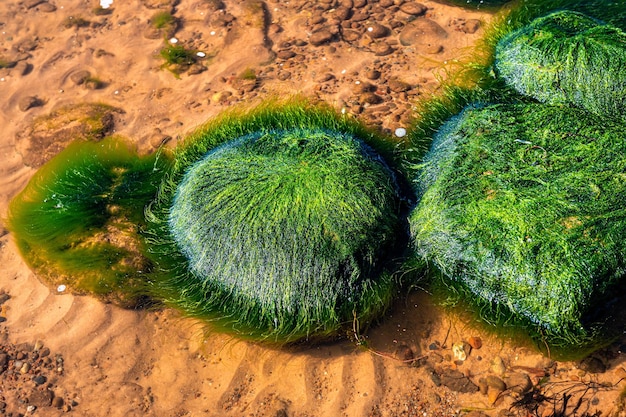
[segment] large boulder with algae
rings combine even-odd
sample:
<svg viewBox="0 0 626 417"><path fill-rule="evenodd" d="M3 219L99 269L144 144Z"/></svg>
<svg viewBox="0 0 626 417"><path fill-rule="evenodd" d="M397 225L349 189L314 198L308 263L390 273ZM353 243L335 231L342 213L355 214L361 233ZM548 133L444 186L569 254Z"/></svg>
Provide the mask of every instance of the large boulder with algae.
<svg viewBox="0 0 626 417"><path fill-rule="evenodd" d="M370 135L347 120L313 108L305 109L287 107L215 123L189 140L189 145L176 152L175 171L165 181L158 204L151 208L149 217L160 230L155 232L155 247L160 259L172 257L171 278L158 281L158 285L170 288L172 296L168 301L188 314L207 317L223 329L249 338L285 341L335 336L345 324L351 328L354 319L363 323L378 317L386 308L395 290L391 274L385 272L385 266L406 233L400 214L402 204L395 174L374 149L363 140Z"/></svg>
<svg viewBox="0 0 626 417"><path fill-rule="evenodd" d="M573 105L600 115L622 118L626 110L626 34L620 29L577 12L567 11L559 11L536 19L528 25L505 36L497 43L495 57L495 68L498 76L504 79L506 83L523 95L527 95L547 104L560 104Z"/></svg>
<svg viewBox="0 0 626 417"><path fill-rule="evenodd" d="M623 277L626 271L626 212L623 205L626 200L626 126L576 108L538 104L500 104L469 107L443 125L436 136L419 177L420 203L410 216L413 244L421 256L435 263L450 280L460 284L488 302L507 307L515 316L532 322L556 336L567 337L585 335L587 321L602 298L608 296L609 288Z"/></svg>

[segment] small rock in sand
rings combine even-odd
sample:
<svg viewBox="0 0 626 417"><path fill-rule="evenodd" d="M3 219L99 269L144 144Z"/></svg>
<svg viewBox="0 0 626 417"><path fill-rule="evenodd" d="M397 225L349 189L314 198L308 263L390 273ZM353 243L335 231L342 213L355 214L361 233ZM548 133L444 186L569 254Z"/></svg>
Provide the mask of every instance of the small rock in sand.
<svg viewBox="0 0 626 417"><path fill-rule="evenodd" d="M284 60L292 58L296 56L296 53L291 50L282 50L277 52L276 57Z"/></svg>
<svg viewBox="0 0 626 417"><path fill-rule="evenodd" d="M467 377L462 373L456 370L446 369L440 375L441 383L448 388L453 391L464 393L473 393L479 391L479 388Z"/></svg>
<svg viewBox="0 0 626 417"><path fill-rule="evenodd" d="M503 360L500 356L496 356L492 361L491 369L494 374L502 376L506 371L506 367Z"/></svg>
<svg viewBox="0 0 626 417"><path fill-rule="evenodd" d="M411 90L412 86L410 84L400 80L393 78L388 81L388 86L391 91L397 93L403 92Z"/></svg>
<svg viewBox="0 0 626 417"><path fill-rule="evenodd" d="M85 70L80 70L75 72L70 75L70 80L73 82L77 85L81 85L86 82L85 81L91 77L91 73L89 71Z"/></svg>
<svg viewBox="0 0 626 417"><path fill-rule="evenodd" d="M43 2L39 7L39 10L46 13L50 13L56 11L56 6L53 5L47 2Z"/></svg>
<svg viewBox="0 0 626 417"><path fill-rule="evenodd" d="M367 32L370 37L374 39L382 38L388 36L390 33L390 29L385 26L378 24L373 24L367 28Z"/></svg>
<svg viewBox="0 0 626 417"><path fill-rule="evenodd" d="M500 391L504 391L507 387L504 381L498 377L493 375L489 375L484 379L487 386L496 389Z"/></svg>
<svg viewBox="0 0 626 417"><path fill-rule="evenodd" d="M423 14L427 11L427 7L424 5L420 3L414 2L407 2L400 5L400 10L405 13L415 16L419 16Z"/></svg>
<svg viewBox="0 0 626 417"><path fill-rule="evenodd" d="M505 378L505 383L509 390L519 394L523 394L531 390L533 385L528 375L524 373L512 373L509 377Z"/></svg>
<svg viewBox="0 0 626 417"><path fill-rule="evenodd" d="M334 35L327 29L323 29L319 31L312 34L311 35L309 39L310 43L315 46L319 46L328 43L333 39Z"/></svg>
<svg viewBox="0 0 626 417"><path fill-rule="evenodd" d="M342 35L344 40L348 42L353 42L359 40L361 37L360 33L356 31L352 30L344 30Z"/></svg>
<svg viewBox="0 0 626 417"><path fill-rule="evenodd" d="M13 69L18 75L23 76L29 74L33 68L31 64L30 64L25 61L21 61L17 62Z"/></svg>
<svg viewBox="0 0 626 417"><path fill-rule="evenodd" d="M315 81L319 83L322 83L330 81L334 79L335 78L333 74L329 73L325 73L318 77Z"/></svg>
<svg viewBox="0 0 626 417"><path fill-rule="evenodd" d="M380 78L381 74L381 72L376 70L370 70L365 73L365 77L371 80L376 80Z"/></svg>
<svg viewBox="0 0 626 417"><path fill-rule="evenodd" d="M606 366L603 361L596 357L591 356L582 360L579 364L579 368L584 371L591 373L604 373L606 370Z"/></svg>
<svg viewBox="0 0 626 417"><path fill-rule="evenodd" d="M188 75L196 75L201 73L207 70L207 69L208 68L203 65L195 63L190 66L187 72Z"/></svg>
<svg viewBox="0 0 626 417"><path fill-rule="evenodd" d="M64 404L64 402L63 398L55 396L52 401L50 405L56 408L62 408Z"/></svg>
<svg viewBox="0 0 626 417"><path fill-rule="evenodd" d="M472 348L477 350L481 348L482 346L482 341L480 337L471 336L473 337L469 337L467 341L468 343Z"/></svg>
<svg viewBox="0 0 626 417"><path fill-rule="evenodd" d="M20 99L18 103L18 107L21 111L25 112L30 109L34 107L37 107L43 105L43 102L35 96L28 96L21 99Z"/></svg>
<svg viewBox="0 0 626 417"><path fill-rule="evenodd" d="M374 51L374 52L376 56L385 56L390 54L393 53L394 49L388 44L383 42L375 46Z"/></svg>
<svg viewBox="0 0 626 417"><path fill-rule="evenodd" d="M368 92L370 93L365 93L360 96L359 101L359 102L363 103L372 104L378 104L382 102L383 101L382 97L381 97L374 93Z"/></svg>
<svg viewBox="0 0 626 417"><path fill-rule="evenodd" d="M352 16L352 12L351 8L345 7L338 7L334 12L334 17L340 20L347 20Z"/></svg>
<svg viewBox="0 0 626 417"><path fill-rule="evenodd" d="M469 19L462 25L461 30L465 33L470 34L474 34L480 28L481 24L480 20L476 19Z"/></svg>
<svg viewBox="0 0 626 417"><path fill-rule="evenodd" d="M436 45L440 45L440 41L447 38L448 34L444 28L434 21L426 18L420 18L412 21L405 26L400 33L399 37L400 43L404 46L417 45L421 46Z"/></svg>
<svg viewBox="0 0 626 417"><path fill-rule="evenodd" d="M30 9L44 2L46 0L26 0L21 4L28 9Z"/></svg>

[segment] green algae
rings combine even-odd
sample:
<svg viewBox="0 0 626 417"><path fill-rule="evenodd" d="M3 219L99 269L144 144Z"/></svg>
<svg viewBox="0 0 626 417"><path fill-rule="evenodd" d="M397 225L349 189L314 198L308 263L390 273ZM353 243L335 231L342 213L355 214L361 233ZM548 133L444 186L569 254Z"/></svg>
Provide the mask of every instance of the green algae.
<svg viewBox="0 0 626 417"><path fill-rule="evenodd" d="M157 200L148 211L153 259L164 273L154 281L161 298L187 314L208 319L216 326L244 337L281 342L338 335L343 327L350 327L355 318L364 323L382 316L397 286L388 268L406 243L406 227L401 215L404 206L396 175L378 153L392 152L390 145L358 123L327 108L298 102L277 105L271 104L243 114L227 114L201 128L175 151L173 168L163 183Z"/></svg>
<svg viewBox="0 0 626 417"><path fill-rule="evenodd" d="M576 109L535 104L470 107L441 128L425 161L419 180L420 203L409 217L414 245L419 255L434 263L449 279L460 281L481 299L502 305L516 315L525 317L551 334L552 340L585 337L590 329L585 316L625 273L623 236L626 231L623 203L626 193L626 142L614 139L626 136L626 127Z"/></svg>
<svg viewBox="0 0 626 417"><path fill-rule="evenodd" d="M498 77L502 77L505 82L521 94L532 97L543 103L552 104L574 105L600 115L618 118L623 117L626 105L626 34L616 27L599 22L580 13L565 11L559 11L537 19L530 24L506 36L497 43L495 54L495 68Z"/></svg>
<svg viewBox="0 0 626 417"><path fill-rule="evenodd" d="M100 142L75 142L38 170L24 190L11 201L8 218L9 229L15 234L18 247L30 266L51 285L66 285L68 290L78 293L92 293L108 301L114 301L126 306L133 306L143 298L143 278L151 268L150 262L143 255L143 243L137 234L144 226L143 208L153 197L161 178L164 161L155 155L140 157L121 140L110 137Z"/></svg>

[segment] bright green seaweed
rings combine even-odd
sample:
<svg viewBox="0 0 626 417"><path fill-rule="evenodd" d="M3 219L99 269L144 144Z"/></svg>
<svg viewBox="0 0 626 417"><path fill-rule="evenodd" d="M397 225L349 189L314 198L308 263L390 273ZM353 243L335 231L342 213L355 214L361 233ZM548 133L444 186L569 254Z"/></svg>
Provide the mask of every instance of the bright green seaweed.
<svg viewBox="0 0 626 417"><path fill-rule="evenodd" d="M137 234L145 223L142 209L153 198L163 173L164 161L156 156L139 157L120 139L108 138L100 142L75 142L41 168L23 191L12 200L9 211L9 226L16 236L17 243L24 257L37 272L46 277L51 284L67 286L69 290L81 293L89 292L126 306L133 306L142 300L146 289L140 290L151 265L142 254L143 243Z"/></svg>
<svg viewBox="0 0 626 417"><path fill-rule="evenodd" d="M622 118L626 109L626 34L616 27L599 22L580 13L565 11L559 11L534 20L531 24L511 33L498 42L495 53L495 67L498 77L502 77L505 82L520 93L534 98L544 103L574 105L595 113L611 117Z"/></svg>
<svg viewBox="0 0 626 417"><path fill-rule="evenodd" d="M390 301L395 285L385 267L405 240L401 217L402 204L395 175L365 140L373 144L379 139L356 123L329 110L300 104L286 105L277 110L266 106L242 117L227 117L202 129L175 154L175 169L163 185L158 202L150 209L154 240L159 259L171 259L171 268L163 282L171 295L166 301L190 314L210 318L217 324L241 335L274 340L291 340L335 334L344 324L352 325L353 320L369 321L382 313Z"/></svg>
<svg viewBox="0 0 626 417"><path fill-rule="evenodd" d="M584 334L583 317L612 284L623 277L626 266L626 246L622 238L626 233L626 214L622 206L626 196L626 141L614 139L626 137L626 127L575 109L533 104L523 105L498 105L467 109L442 127L425 162L420 181L423 192L421 203L410 217L412 235L419 254L432 261L450 278L463 281L474 293L487 300L504 304L512 311L547 329L556 337Z"/></svg>

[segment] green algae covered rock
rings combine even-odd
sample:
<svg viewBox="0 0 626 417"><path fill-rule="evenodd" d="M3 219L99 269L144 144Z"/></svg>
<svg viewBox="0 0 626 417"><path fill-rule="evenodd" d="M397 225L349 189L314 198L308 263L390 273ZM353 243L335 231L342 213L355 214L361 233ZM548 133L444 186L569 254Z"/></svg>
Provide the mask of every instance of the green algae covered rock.
<svg viewBox="0 0 626 417"><path fill-rule="evenodd" d="M333 336L345 325L351 327L354 320L366 322L380 316L391 300L395 287L391 274L385 269L399 242L406 244L407 228L400 215L402 205L396 176L375 150L360 138L370 135L355 128L356 123L313 109L289 108L217 123L194 137L175 156L175 172L167 178L158 203L150 212L153 223L161 228L154 239L160 266L163 258L173 258L168 280L157 280L157 285L169 286L171 296L165 301L190 315L208 318L224 330L244 337L282 341Z"/></svg>
<svg viewBox="0 0 626 417"><path fill-rule="evenodd" d="M37 171L27 185L10 203L7 223L25 260L41 278L56 290L60 284L69 292L82 294L89 293L103 300L127 307L138 307L148 301L145 297L147 291L146 278L152 265L143 253L143 242L137 231L145 226L143 208L154 198L167 162L155 155L139 156L134 149L119 138L109 137L99 142L75 141Z"/></svg>
<svg viewBox="0 0 626 417"><path fill-rule="evenodd" d="M425 160L419 179L421 201L409 218L414 247L420 255L435 264L451 282L460 283L485 301L505 307L517 317L528 320L558 338L580 337L586 333L586 320L613 284L622 279L626 271L626 213L623 208L626 197L626 127L575 108L537 104L497 105L470 107L451 119L440 129Z"/></svg>
<svg viewBox="0 0 626 417"><path fill-rule="evenodd" d="M553 105L558 104L574 105L600 115L622 118L626 109L626 34L621 30L577 12L559 11L534 20L529 25L511 33L500 40L496 46L495 65L496 72L509 85L520 93L534 98L544 103Z"/></svg>

